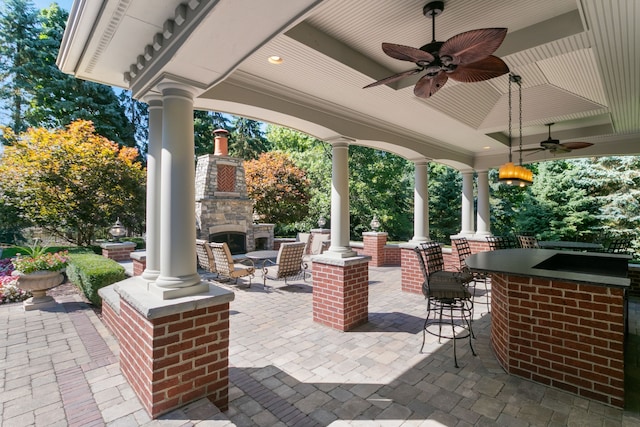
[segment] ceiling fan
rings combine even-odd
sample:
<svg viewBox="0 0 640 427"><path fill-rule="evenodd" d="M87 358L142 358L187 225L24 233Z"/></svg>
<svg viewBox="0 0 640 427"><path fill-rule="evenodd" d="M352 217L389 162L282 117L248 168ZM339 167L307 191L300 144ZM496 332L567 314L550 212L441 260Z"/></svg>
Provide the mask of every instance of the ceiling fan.
<svg viewBox="0 0 640 427"><path fill-rule="evenodd" d="M414 88L414 95L423 98L428 98L438 91L447 81L449 77L457 81L467 83L483 81L508 73L509 69L505 62L492 54L502 44L507 32L507 28L490 28L467 31L454 36L444 42L435 41L435 17L444 11L444 1L431 1L423 7L423 14L431 18L433 22L432 29L432 41L418 49L412 47L389 43L382 43L382 50L390 57L401 60L414 62L417 68L402 72L377 81L364 87L366 88L389 83L426 71L416 84Z"/></svg>
<svg viewBox="0 0 640 427"><path fill-rule="evenodd" d="M594 144L587 142L578 142L580 141L560 143L560 141L556 139L552 139L550 132L551 126L555 124L555 123L544 124L549 127L548 133L548 139L540 142L540 148L523 149L518 151L525 152L529 151L533 153L541 151L547 150L553 154L560 153L565 153L570 152L575 149L579 149L588 147Z"/></svg>

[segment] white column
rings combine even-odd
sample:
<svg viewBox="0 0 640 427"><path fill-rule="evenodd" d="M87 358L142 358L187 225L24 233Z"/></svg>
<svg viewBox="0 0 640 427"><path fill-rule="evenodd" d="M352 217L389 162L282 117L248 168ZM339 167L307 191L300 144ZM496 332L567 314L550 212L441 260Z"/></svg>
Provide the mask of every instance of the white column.
<svg viewBox="0 0 640 427"><path fill-rule="evenodd" d="M490 214L489 191L488 171L478 171L477 182L477 227L476 236L483 237L491 235L490 226Z"/></svg>
<svg viewBox="0 0 640 427"><path fill-rule="evenodd" d="M195 168L194 157L193 92L189 86L171 82L165 82L157 86L162 92L163 105L162 136L162 150L160 234L161 238L160 251L160 272L152 292L160 294L164 299L174 298L208 291L208 285L201 281L196 269L195 241L196 237L195 210Z"/></svg>
<svg viewBox="0 0 640 427"><path fill-rule="evenodd" d="M328 141L332 146L332 181L331 204L331 244L328 250L324 254L331 257L344 258L356 256L358 254L350 248L349 188L348 145L348 140L344 138Z"/></svg>
<svg viewBox="0 0 640 427"><path fill-rule="evenodd" d="M160 221L161 177L162 131L162 98L158 95L152 95L144 98L148 105L149 117L149 127L147 161L146 229L146 267L141 277L151 282L155 281L160 273Z"/></svg>
<svg viewBox="0 0 640 427"><path fill-rule="evenodd" d="M462 195L461 218L462 216L461 225L461 229L460 236L470 236L474 234L474 207L473 184L473 171L462 171Z"/></svg>
<svg viewBox="0 0 640 427"><path fill-rule="evenodd" d="M410 242L425 242L430 240L429 235L429 211L428 188L428 163L426 160L414 161L415 168L414 203L414 235Z"/></svg>

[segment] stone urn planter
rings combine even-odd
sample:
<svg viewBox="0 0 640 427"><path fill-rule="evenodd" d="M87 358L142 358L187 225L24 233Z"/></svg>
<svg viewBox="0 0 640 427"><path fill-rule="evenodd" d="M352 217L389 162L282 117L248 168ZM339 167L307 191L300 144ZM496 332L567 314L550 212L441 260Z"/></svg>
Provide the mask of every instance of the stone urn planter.
<svg viewBox="0 0 640 427"><path fill-rule="evenodd" d="M47 308L56 305L54 298L46 294L46 291L60 285L64 280L64 269L56 271L45 271L47 270L36 271L26 274L19 271L13 271L12 276L18 277L17 285L19 288L32 293L33 297L29 298L22 303L25 311Z"/></svg>

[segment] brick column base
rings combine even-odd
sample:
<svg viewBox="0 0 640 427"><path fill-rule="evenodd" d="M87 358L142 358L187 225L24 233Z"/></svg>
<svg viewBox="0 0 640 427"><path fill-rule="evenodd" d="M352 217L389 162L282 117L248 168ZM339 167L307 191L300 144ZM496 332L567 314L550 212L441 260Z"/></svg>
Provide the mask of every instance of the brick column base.
<svg viewBox="0 0 640 427"><path fill-rule="evenodd" d="M420 268L419 261L414 250L415 245L410 243L400 244L401 260L401 288L403 292L422 294L422 285L424 281L424 277Z"/></svg>
<svg viewBox="0 0 640 427"><path fill-rule="evenodd" d="M387 240L388 233L384 232L364 232L363 235L364 251L364 255L367 255L371 257L370 265L377 267L382 266L386 264L385 255L385 247Z"/></svg>
<svg viewBox="0 0 640 427"><path fill-rule="evenodd" d="M345 331L368 322L368 287L369 283L368 264L370 257L366 256L359 256L347 258L334 258L327 256L315 256L313 260L312 268L313 286L313 320L317 322L338 330Z"/></svg>
<svg viewBox="0 0 640 427"><path fill-rule="evenodd" d="M221 410L226 410L228 406L229 303L235 298L232 292L210 285L210 293L168 300L162 300L147 291L146 282L137 276L99 290L103 300L105 324L112 329L120 344L120 368L149 415L153 418L204 397L208 398Z"/></svg>
<svg viewBox="0 0 640 427"><path fill-rule="evenodd" d="M130 258L132 259L133 269L133 275L138 276L142 274L146 268L146 251L135 251L130 254Z"/></svg>
<svg viewBox="0 0 640 427"><path fill-rule="evenodd" d="M101 244L102 252L103 256L116 261L128 261L130 258L130 254L134 251L136 244L132 242L124 242L120 243L105 243Z"/></svg>

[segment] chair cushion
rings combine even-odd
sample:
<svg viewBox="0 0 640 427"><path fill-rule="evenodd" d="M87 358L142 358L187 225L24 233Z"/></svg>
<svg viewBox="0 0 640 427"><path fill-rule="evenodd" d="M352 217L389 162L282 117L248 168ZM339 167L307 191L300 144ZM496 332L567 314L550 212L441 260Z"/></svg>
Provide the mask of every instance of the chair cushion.
<svg viewBox="0 0 640 427"><path fill-rule="evenodd" d="M439 271L429 275L428 288L428 296L433 298L444 299L470 298L471 294L464 285L461 279L461 274L457 272L443 271Z"/></svg>

